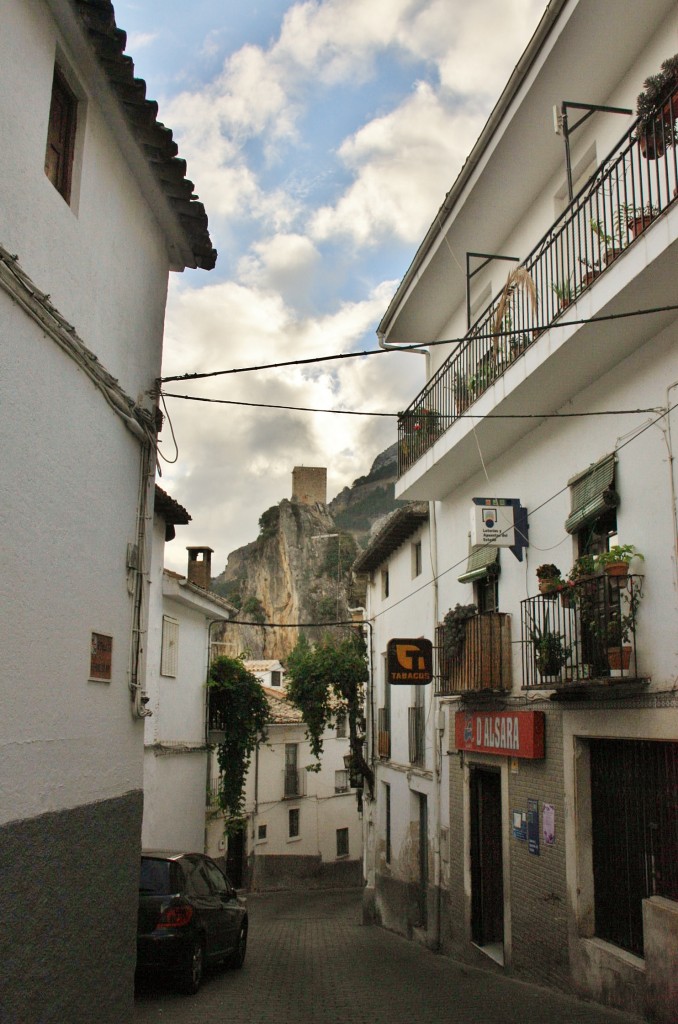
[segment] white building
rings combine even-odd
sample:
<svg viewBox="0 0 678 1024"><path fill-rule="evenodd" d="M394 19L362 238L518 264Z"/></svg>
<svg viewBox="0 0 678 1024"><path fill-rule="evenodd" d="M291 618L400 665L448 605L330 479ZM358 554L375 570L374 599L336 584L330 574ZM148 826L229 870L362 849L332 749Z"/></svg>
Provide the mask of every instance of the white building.
<svg viewBox="0 0 678 1024"><path fill-rule="evenodd" d="M208 810L208 833L207 852L214 857L225 856L229 875L234 884L257 890L318 887L334 888L360 885L362 881L362 830L355 789L351 788L344 758L349 752L348 727L340 717L324 732L320 772L310 772L305 769L314 763L301 714L288 700L283 688L263 687L272 713L267 738L253 754L246 780L245 799L246 828L241 834L224 839L223 819L215 804ZM213 792L217 790L219 773L214 755ZM261 662L244 662L255 673L251 666Z"/></svg>
<svg viewBox="0 0 678 1024"><path fill-rule="evenodd" d="M418 860L442 866L426 874L430 910L422 937L467 961L582 993L603 1002L670 1022L678 1004L678 857L678 709L676 480L672 449L677 423L678 349L676 339L677 151L666 136L678 109L669 87L647 141L635 124L634 104L646 78L678 50L678 11L669 0L644 3L553 0L391 302L378 331L385 346L428 340L427 383L399 422L399 499L428 502L434 585L428 604L407 577L408 546L374 552L369 613L381 638L426 636L438 650L431 736L446 718L440 819L417 837L414 809L422 784L403 761L404 718L392 719L391 754L377 769L382 783L365 817L371 821L375 914L391 927L414 924L395 879L416 878ZM646 555L623 581L599 573L564 592L540 594L535 569L554 562L564 578L580 556L600 556L616 543L633 545ZM460 652L444 656L442 622L447 612L474 601L482 613L468 622ZM483 521L499 517L495 538L517 525L511 548L483 546ZM632 652L629 666L618 670L611 659L621 637ZM385 700L381 677L375 671L375 698ZM390 610L380 576L388 569ZM391 866L384 862L390 830ZM564 132L569 146L570 194Z"/></svg>
<svg viewBox="0 0 678 1024"><path fill-rule="evenodd" d="M285 689L284 667L281 662L276 659L266 659L254 661L245 660L245 667L256 676L259 681L265 688L276 689Z"/></svg>
<svg viewBox="0 0 678 1024"><path fill-rule="evenodd" d="M0 361L2 437L2 718L0 724L0 837L4 876L3 953L0 971L0 1016L5 1020L90 1022L94 1004L98 1021L114 1024L131 1017L142 809L144 634L156 432L155 382L160 372L168 271L215 265L203 207L191 199L193 191L168 129L161 125L124 50L125 34L116 28L111 3L80 0L7 0L0 5Z"/></svg>
<svg viewBox="0 0 678 1024"><path fill-rule="evenodd" d="M207 677L211 653L211 626L227 620L233 610L227 602L207 589L211 577L209 548L189 547L187 577L163 568L163 554L168 528L173 535L175 525L188 523L190 517L187 511L156 485L153 562L150 591L146 681L149 709L153 714L145 720L144 753L144 807L142 825L142 845L144 849L167 849L203 851L205 844L205 796L209 783L209 749L207 743Z"/></svg>

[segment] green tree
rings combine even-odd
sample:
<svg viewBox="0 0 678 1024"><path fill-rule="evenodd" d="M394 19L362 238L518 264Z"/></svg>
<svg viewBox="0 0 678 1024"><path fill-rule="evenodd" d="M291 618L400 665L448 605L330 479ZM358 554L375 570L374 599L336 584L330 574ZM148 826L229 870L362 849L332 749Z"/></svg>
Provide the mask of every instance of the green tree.
<svg viewBox="0 0 678 1024"><path fill-rule="evenodd" d="M234 658L223 656L216 659L210 668L208 685L210 692L210 721L216 721L225 734L224 739L218 746L218 762L220 771L219 790L219 801L226 818L226 830L230 835L243 826L244 784L252 753L260 742L265 741L270 714L268 702L257 677L245 667L243 657Z"/></svg>
<svg viewBox="0 0 678 1024"><path fill-rule="evenodd" d="M364 711L365 686L368 676L368 660L364 638L358 631L351 629L339 638L327 635L313 645L303 634L290 654L287 663L287 696L301 711L306 727L311 750L318 762L312 770L319 771L323 746L322 734L332 719L344 714L348 720L352 770L365 778L371 794L373 789L373 774L363 755L364 736L362 726Z"/></svg>

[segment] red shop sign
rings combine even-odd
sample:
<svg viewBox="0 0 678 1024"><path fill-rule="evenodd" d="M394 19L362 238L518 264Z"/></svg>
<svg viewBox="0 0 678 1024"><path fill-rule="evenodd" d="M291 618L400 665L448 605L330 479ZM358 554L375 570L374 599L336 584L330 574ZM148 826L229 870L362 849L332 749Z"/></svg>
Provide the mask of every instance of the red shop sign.
<svg viewBox="0 0 678 1024"><path fill-rule="evenodd" d="M531 711L499 712L462 712L455 714L455 740L457 749L510 756L519 758L540 759L544 757L544 713Z"/></svg>

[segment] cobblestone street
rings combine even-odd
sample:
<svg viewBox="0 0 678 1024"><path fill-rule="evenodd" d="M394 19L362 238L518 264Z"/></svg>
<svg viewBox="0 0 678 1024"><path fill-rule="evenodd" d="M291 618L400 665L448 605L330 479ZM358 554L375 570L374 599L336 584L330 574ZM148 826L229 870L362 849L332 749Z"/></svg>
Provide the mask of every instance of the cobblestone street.
<svg viewBox="0 0 678 1024"><path fill-rule="evenodd" d="M208 974L197 996L187 997L175 993L170 987L143 982L137 992L133 1024L156 1022L170 1024L298 1024L440 1024L441 1020L464 1024L616 1024L637 1024L639 1019L484 971L469 968L377 927L362 926L360 891L257 894L249 897L250 938L246 964L241 971L219 971Z"/></svg>

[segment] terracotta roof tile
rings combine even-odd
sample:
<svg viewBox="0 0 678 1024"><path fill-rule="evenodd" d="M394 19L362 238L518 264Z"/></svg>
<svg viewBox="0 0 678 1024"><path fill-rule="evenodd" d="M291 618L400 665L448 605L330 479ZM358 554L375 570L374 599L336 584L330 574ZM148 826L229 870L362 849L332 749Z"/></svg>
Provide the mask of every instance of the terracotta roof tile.
<svg viewBox="0 0 678 1024"><path fill-rule="evenodd" d="M186 176L186 162L178 156L178 149L171 130L157 120L158 104L146 98L146 82L134 76L134 61L125 52L127 34L116 26L113 4L108 0L70 0L84 27L99 63L119 101L130 130L141 148L182 229L194 257L193 267L208 270L215 266L217 254L212 244L208 229L208 219L203 205L194 194L194 185Z"/></svg>

